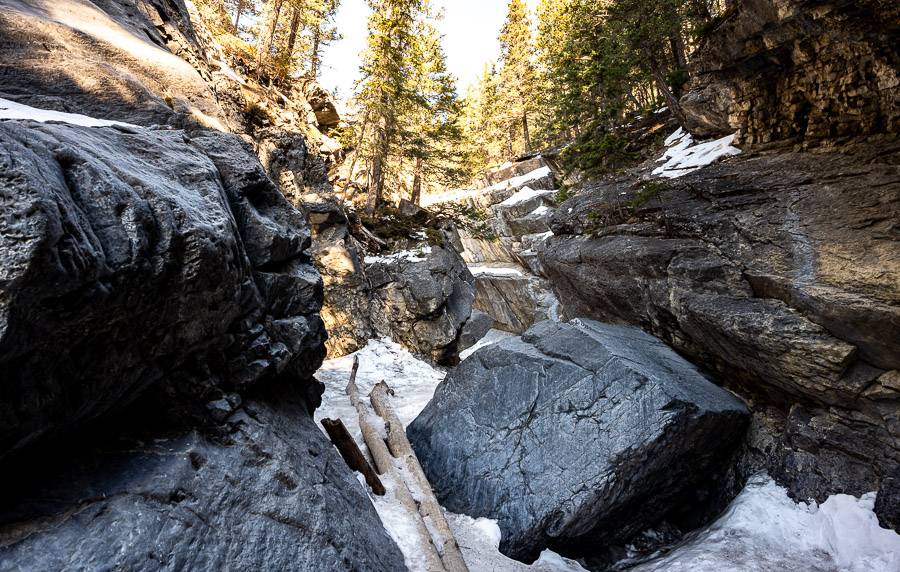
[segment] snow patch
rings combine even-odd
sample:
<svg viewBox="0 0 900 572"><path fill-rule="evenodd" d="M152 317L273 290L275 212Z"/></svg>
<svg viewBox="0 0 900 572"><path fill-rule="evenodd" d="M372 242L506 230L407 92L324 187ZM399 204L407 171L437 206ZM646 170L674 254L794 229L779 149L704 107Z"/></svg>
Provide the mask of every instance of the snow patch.
<svg viewBox="0 0 900 572"><path fill-rule="evenodd" d="M64 123L88 127L103 127L118 126L138 129L142 127L132 124L118 121L98 119L84 115L37 108L0 98L0 120L33 120L39 122Z"/></svg>
<svg viewBox="0 0 900 572"><path fill-rule="evenodd" d="M653 171L654 175L666 178L676 178L697 170L714 162L724 157L740 154L740 150L730 144L734 141L734 134L712 141L700 143L695 143L692 136L680 128L666 139L664 143L668 148L665 152L657 161L665 163Z"/></svg>
<svg viewBox="0 0 900 572"><path fill-rule="evenodd" d="M414 262L412 263L422 262L426 260L425 256L431 253L431 246L425 246L415 250L408 250L402 251L388 255L380 256L367 256L363 259L366 264L388 263L399 261Z"/></svg>
<svg viewBox="0 0 900 572"><path fill-rule="evenodd" d="M472 346L461 352L460 353L460 359L465 360L478 350L484 347L494 344L515 335L512 333L496 329L491 329L479 340Z"/></svg>
<svg viewBox="0 0 900 572"><path fill-rule="evenodd" d="M512 267L473 266L469 266L469 271L475 276L495 276L499 277L508 276L514 276L519 277L524 276L524 273L519 269Z"/></svg>
<svg viewBox="0 0 900 572"><path fill-rule="evenodd" d="M422 206L427 206L440 203L458 201L463 199L491 193L497 191L512 187L519 187L531 182L551 175L551 169L545 166L534 170L528 173L502 181L488 187L477 189L454 189L439 194L427 195L422 198Z"/></svg>
<svg viewBox="0 0 900 572"><path fill-rule="evenodd" d="M506 572L587 572L576 561L565 558L549 550L544 550L537 561L530 565L511 559L499 552L499 545L502 538L502 534L496 520L484 518L474 518L464 515L447 513L448 521L462 550L464 558L472 572L481 571Z"/></svg>
<svg viewBox="0 0 900 572"><path fill-rule="evenodd" d="M536 190L526 186L499 204L502 206L509 206L516 205L536 197L544 196L556 193L558 191L552 190Z"/></svg>
<svg viewBox="0 0 900 572"><path fill-rule="evenodd" d="M778 485L766 474L753 477L720 518L706 529L692 534L688 539L666 555L630 569L634 572L719 572L725 570L739 570L743 572L766 572L772 570L796 570L830 572L892 572L900 569L900 535L879 526L874 510L875 493L868 493L858 498L844 494L833 495L820 505L813 501L796 503L788 497L786 490Z"/></svg>

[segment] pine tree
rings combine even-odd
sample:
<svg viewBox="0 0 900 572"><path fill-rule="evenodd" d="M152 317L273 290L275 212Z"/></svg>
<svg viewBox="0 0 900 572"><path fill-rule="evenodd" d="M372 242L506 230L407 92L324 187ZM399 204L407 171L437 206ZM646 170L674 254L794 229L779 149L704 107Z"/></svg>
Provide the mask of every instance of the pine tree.
<svg viewBox="0 0 900 572"><path fill-rule="evenodd" d="M371 125L371 136L362 137L360 152L367 157L369 164L368 198L366 209L371 214L382 203L390 156L396 144L399 116L407 109L415 104L416 93L410 81L412 61L409 56L415 41L415 25L424 8L424 0L369 0L370 9L368 45L361 64L362 79L358 100L363 110L364 119L360 127L364 135Z"/></svg>
<svg viewBox="0 0 900 572"><path fill-rule="evenodd" d="M411 52L411 69L414 75L410 79L416 91L415 104L404 119L401 134L405 154L413 162L411 198L412 203L419 204L425 179L434 180L447 184L459 179L464 169L460 155L461 133L459 122L461 107L457 96L455 79L448 71L439 33L429 21L422 19L417 24L416 41Z"/></svg>
<svg viewBox="0 0 900 572"><path fill-rule="evenodd" d="M530 18L524 0L511 0L508 7L507 17L499 38L501 49L500 62L502 66L500 73L500 90L508 133L507 140L507 154L511 156L521 150L531 150L531 140L529 117L533 113L538 81L538 76L534 61L534 51Z"/></svg>

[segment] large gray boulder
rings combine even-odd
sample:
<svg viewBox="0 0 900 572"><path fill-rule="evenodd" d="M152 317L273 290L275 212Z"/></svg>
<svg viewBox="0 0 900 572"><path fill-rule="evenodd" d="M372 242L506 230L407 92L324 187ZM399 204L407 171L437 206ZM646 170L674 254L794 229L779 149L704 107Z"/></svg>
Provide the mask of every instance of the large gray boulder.
<svg viewBox="0 0 900 572"><path fill-rule="evenodd" d="M61 451L37 452L40 470L8 474L7 488L0 497L0 572L42 572L52 570L129 570L133 571L234 570L404 571L404 558L383 527L363 488L313 421L307 399L289 385L263 391L228 415L221 426L200 431L185 429L162 432L148 431L123 439L97 439L101 445L86 452L87 443L76 439ZM141 419L152 426L154 419Z"/></svg>
<svg viewBox="0 0 900 572"><path fill-rule="evenodd" d="M437 389L434 397L407 432L439 499L449 511L497 519L502 532L501 551L517 559L532 561L546 546L569 556L585 556L662 521L670 511L677 510L685 492L700 486L721 463L744 432L748 415L745 405L729 393L715 386L662 342L634 328L602 324L588 320L574 320L568 323L540 322L523 335L483 348L464 361Z"/></svg>
<svg viewBox="0 0 900 572"><path fill-rule="evenodd" d="M318 314L322 296L322 283L306 252L311 238L301 214L289 205L238 137L210 131L196 132L193 138L179 131L100 129L26 122L0 122L0 194L5 208L0 225L0 255L4 261L0 291L0 378L4 381L0 409L0 456L45 435L66 430L131 403L149 387L159 385L175 397L170 407L189 410L221 390L243 390L264 377L287 375L305 384L322 361L325 331Z"/></svg>
<svg viewBox="0 0 900 572"><path fill-rule="evenodd" d="M463 326L470 317L475 296L474 278L459 255L452 247L424 245L417 249L366 259L366 274L371 289L369 308L369 315L375 331L381 335L388 335L412 350L439 364L453 364L458 358L458 342Z"/></svg>

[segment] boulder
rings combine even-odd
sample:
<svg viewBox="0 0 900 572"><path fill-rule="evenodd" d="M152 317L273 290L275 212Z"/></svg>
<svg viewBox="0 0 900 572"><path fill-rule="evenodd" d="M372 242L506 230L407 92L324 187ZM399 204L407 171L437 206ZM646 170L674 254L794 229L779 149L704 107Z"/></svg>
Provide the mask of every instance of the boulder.
<svg viewBox="0 0 900 572"><path fill-rule="evenodd" d="M773 445L757 452L761 462L748 470L766 469L798 497L823 499L834 493L862 494L878 489L881 478L900 463L900 386L890 372L900 367L900 253L896 221L900 212L900 170L896 165L900 141L887 136L870 145L850 145L826 152L779 151L739 156L666 183L654 183L655 200L630 208L620 217L618 205L635 203L647 190L633 181L602 182L560 205L550 226L556 234L538 247L542 266L569 315L636 325L657 336L754 403L756 412L768 408L782 415L760 420L771 434Z"/></svg>
<svg viewBox="0 0 900 572"><path fill-rule="evenodd" d="M462 328L470 316L474 299L474 278L457 252L450 247L436 246L423 246L418 249L380 256L366 258L366 274L371 288L369 314L374 330L381 335L387 335L437 364L453 364L458 358L458 339Z"/></svg>
<svg viewBox="0 0 900 572"><path fill-rule="evenodd" d="M391 572L405 569L403 556L385 531L362 486L312 420L308 399L301 397L294 386L284 385L261 391L223 419L223 425L203 430L172 429L119 437L121 428L108 426L88 442L81 436L57 450L36 452L29 471L6 475L8 488L0 497L0 571L94 570L103 569L146 571L210 570L367 570ZM139 419L143 427L159 425L154 416Z"/></svg>
<svg viewBox="0 0 900 572"><path fill-rule="evenodd" d="M438 497L449 511L497 519L502 533L501 552L524 561L532 561L547 547L570 557L588 556L656 524L683 506L693 490L710 485L710 475L721 467L745 429L748 416L745 406L734 396L710 383L699 371L658 340L632 327L608 325L588 320L574 320L568 323L540 322L519 338L510 338L474 352L439 385L431 402L409 427L408 434Z"/></svg>
<svg viewBox="0 0 900 572"><path fill-rule="evenodd" d="M0 124L0 192L7 213L0 222L0 252L4 261L4 279L0 284L0 375L4 384L0 413L0 456L45 435L65 431L132 402L152 385L164 386L174 397L171 407L191 410L220 390L245 389L266 376L287 375L304 384L321 363L325 331L318 314L323 283L306 253L311 238L301 215L288 204L238 137L202 130L192 138L180 131L122 130L5 121Z"/></svg>
<svg viewBox="0 0 900 572"><path fill-rule="evenodd" d="M494 319L489 315L474 308L471 314L462 329L459 340L458 349L461 352L473 346L487 334L494 325Z"/></svg>

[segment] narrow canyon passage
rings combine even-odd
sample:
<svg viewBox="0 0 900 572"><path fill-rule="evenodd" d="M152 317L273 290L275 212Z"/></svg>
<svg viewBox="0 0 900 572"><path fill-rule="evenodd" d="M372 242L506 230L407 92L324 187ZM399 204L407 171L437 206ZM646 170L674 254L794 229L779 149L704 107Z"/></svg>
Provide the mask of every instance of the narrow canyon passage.
<svg viewBox="0 0 900 572"><path fill-rule="evenodd" d="M651 572L897 572L900 560L900 3L876 0L0 0L0 470L0 572L94 571Z"/></svg>

